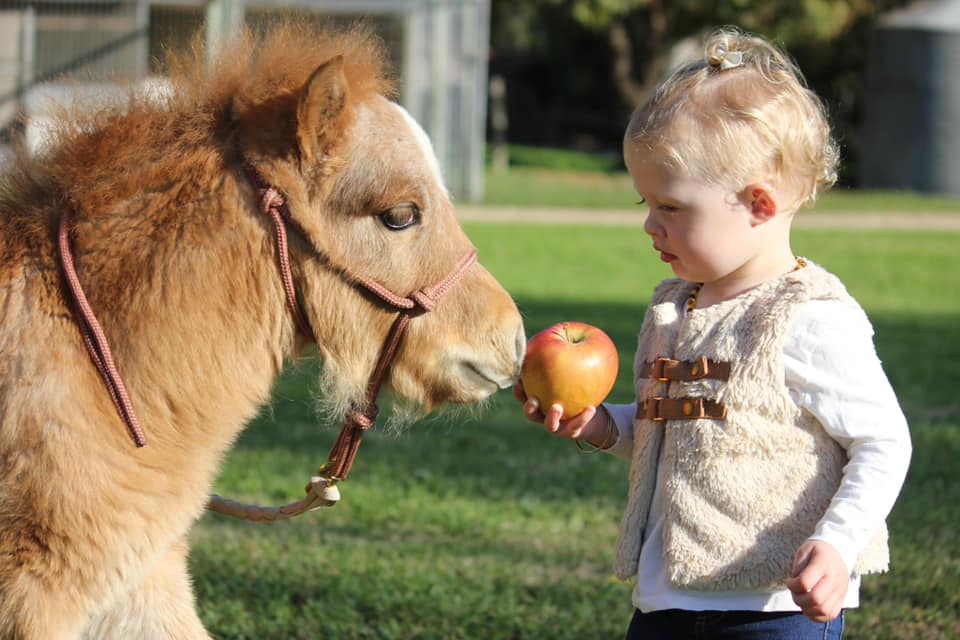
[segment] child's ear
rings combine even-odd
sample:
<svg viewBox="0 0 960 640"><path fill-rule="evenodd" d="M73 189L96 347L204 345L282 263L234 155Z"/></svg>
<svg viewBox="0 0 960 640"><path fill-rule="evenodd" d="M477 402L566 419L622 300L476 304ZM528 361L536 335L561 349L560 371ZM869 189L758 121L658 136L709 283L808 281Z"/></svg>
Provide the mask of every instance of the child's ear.
<svg viewBox="0 0 960 640"><path fill-rule="evenodd" d="M746 187L744 191L744 199L750 208L753 219L756 224L761 224L773 218L777 212L777 204L773 191L768 185L758 184L751 184Z"/></svg>

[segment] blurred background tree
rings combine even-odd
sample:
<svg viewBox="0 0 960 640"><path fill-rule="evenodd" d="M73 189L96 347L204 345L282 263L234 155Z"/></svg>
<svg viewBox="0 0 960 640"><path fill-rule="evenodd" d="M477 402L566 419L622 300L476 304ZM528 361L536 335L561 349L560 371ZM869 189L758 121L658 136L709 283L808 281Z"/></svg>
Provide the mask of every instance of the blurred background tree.
<svg viewBox="0 0 960 640"><path fill-rule="evenodd" d="M715 26L730 24L776 41L796 59L811 86L827 103L834 130L843 150L841 184L852 184L858 174L863 92L871 24L883 13L909 4L909 0L711 0L491 0L491 76L504 78L509 142L606 153L619 158L621 137L630 112L647 97L660 79L675 65L699 54L702 35Z"/></svg>

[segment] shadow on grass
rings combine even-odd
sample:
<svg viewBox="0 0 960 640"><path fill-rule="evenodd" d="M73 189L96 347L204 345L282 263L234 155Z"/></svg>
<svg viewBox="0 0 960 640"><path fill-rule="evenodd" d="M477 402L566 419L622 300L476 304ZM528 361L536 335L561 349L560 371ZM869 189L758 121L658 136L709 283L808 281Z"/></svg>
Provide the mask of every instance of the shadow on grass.
<svg viewBox="0 0 960 640"><path fill-rule="evenodd" d="M434 483L439 491L521 496L528 491L538 490L540 499L568 498L569 480L560 480L571 472L582 476L576 491L587 493L596 488L594 478L611 475L603 456L577 456L570 442L548 437L538 426L526 421L510 391L501 391L482 407L444 410L423 420L401 434L387 433L377 427L366 435L349 482ZM317 378L320 364L312 360L286 372L277 385L272 402L243 434L234 451L243 455L245 469L260 450L266 465L278 449L310 456L302 474L323 461L340 425L320 425L309 396ZM529 334L561 320L579 320L602 327L619 347L620 370L612 398L623 403L632 401L632 365L637 333L644 308L612 304L586 306L582 304L528 301L518 302ZM243 473L228 466L223 478L229 480ZM623 474L623 468L616 467L615 477Z"/></svg>
<svg viewBox="0 0 960 640"><path fill-rule="evenodd" d="M395 435L376 429L368 434L349 480L342 485L345 500L337 507L274 526L238 523L211 515L195 530L191 562L204 621L222 638L368 637L431 638L619 637L629 617L629 586L610 580L609 565L626 488L627 462L579 453L570 442L548 436L539 426L526 422L509 392L501 392L477 414L440 414ZM960 318L951 315L873 314L877 348L913 427L915 451L911 472L890 521L894 573L864 581L864 598L874 606L851 613L851 638L903 637L903 629L924 625L920 637L933 637L947 627L937 611L958 607L959 568L932 550L955 548L960 499L960 409L954 384L960 379ZM250 426L227 461L217 490L259 501L276 502L292 498L314 466L324 459L339 427L318 425L308 397L320 364L308 362L282 376L270 407ZM621 367L613 401L632 401L632 361L642 306L572 303L528 299L519 301L530 334L556 321L575 318L605 328L620 349Z"/></svg>
<svg viewBox="0 0 960 640"><path fill-rule="evenodd" d="M615 637L621 634L630 613L623 586L605 579L604 575L586 575L575 566L560 566L553 558L538 566L525 549L515 550L491 545L481 548L467 544L428 545L418 541L387 544L335 535L315 534L309 542L288 539L278 528L244 532L258 552L252 557L243 555L247 548L236 546L228 536L224 544L202 544L190 561L204 623L221 638L256 638L260 640L302 638L525 638L546 637L556 638ZM602 602L608 615L598 622L593 606ZM230 562L240 555L242 563Z"/></svg>
<svg viewBox="0 0 960 640"><path fill-rule="evenodd" d="M609 487L618 497L625 469L605 456L577 456L568 442L548 437L535 425L525 421L509 391L500 393L482 409L430 417L400 435L373 430L367 437L349 482L411 484L432 487L440 494L511 495L519 499L533 491L540 500L566 500L572 491L581 496ZM960 322L955 316L881 315L873 317L878 351L912 425L960 423L960 405L953 382L960 380ZM292 471L291 484L324 459L338 427L318 424L308 393L320 365L313 361L287 373L279 383L273 402L242 436L236 451L243 452L244 468L225 471L226 480L244 475L262 451L264 468L277 451L289 451L303 462L301 475L286 457L277 464ZM611 396L615 402L632 402L632 362L637 329L644 309L625 305L520 301L529 334L563 318L581 320L605 328L620 350L621 365L617 384ZM568 481L572 474L579 478L575 484Z"/></svg>

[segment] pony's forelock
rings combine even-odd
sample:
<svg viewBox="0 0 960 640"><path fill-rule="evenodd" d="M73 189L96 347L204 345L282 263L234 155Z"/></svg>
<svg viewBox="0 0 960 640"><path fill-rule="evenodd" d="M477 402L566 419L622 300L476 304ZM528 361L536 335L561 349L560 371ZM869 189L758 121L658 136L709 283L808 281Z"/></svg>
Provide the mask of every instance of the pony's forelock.
<svg viewBox="0 0 960 640"><path fill-rule="evenodd" d="M272 26L265 34L245 27L220 44L212 56L198 33L190 48L183 52L170 54L167 59L168 74L179 95L189 102L195 104L208 100L214 103L230 101L236 97L255 103L280 95L297 93L315 69L338 55L343 57L343 67L351 92L359 100L365 100L372 93L391 95L396 92L395 83L386 76L386 48L373 30L361 24L345 30L331 25L285 21Z"/></svg>
<svg viewBox="0 0 960 640"><path fill-rule="evenodd" d="M387 76L385 46L372 29L361 24L346 28L288 21L276 25L263 34L244 27L218 46L215 53L210 56L199 32L190 47L180 52L168 51L164 61L165 78L154 84L131 85L125 97L94 103L82 100L50 105L58 123L50 132L51 145L41 169L66 192L79 183L86 186L89 209L96 210L136 192L156 175L181 174L186 155L196 153L202 139L207 150L217 146L206 138L218 130L218 123L226 128L237 104L251 110L269 101L297 95L317 67L341 55L351 101L362 102L375 93L391 96L396 92L395 82ZM26 154L19 154L16 169L38 171Z"/></svg>

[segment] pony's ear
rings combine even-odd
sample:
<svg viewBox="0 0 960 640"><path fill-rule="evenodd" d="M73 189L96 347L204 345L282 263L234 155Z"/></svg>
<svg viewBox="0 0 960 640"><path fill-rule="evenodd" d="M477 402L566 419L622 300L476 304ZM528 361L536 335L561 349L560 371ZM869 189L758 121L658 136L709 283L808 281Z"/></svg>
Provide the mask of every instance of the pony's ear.
<svg viewBox="0 0 960 640"><path fill-rule="evenodd" d="M346 104L347 90L347 83L343 68L343 56L336 56L316 69L305 84L299 97L297 108L297 141L302 158L309 163L319 156L332 143L339 128L337 124Z"/></svg>

